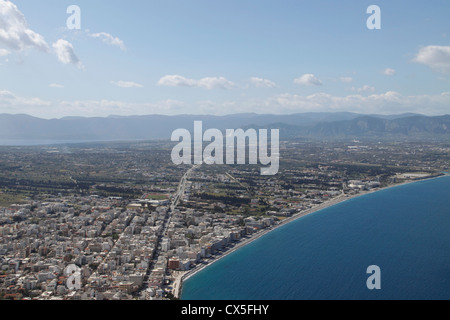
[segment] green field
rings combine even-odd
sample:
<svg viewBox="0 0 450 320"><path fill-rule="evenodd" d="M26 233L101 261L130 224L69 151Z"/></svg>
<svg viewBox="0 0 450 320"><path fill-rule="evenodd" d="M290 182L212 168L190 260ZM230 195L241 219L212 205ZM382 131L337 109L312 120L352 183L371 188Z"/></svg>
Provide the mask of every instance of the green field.
<svg viewBox="0 0 450 320"><path fill-rule="evenodd" d="M146 194L144 198L148 200L166 200L170 197L168 195L162 194Z"/></svg>
<svg viewBox="0 0 450 320"><path fill-rule="evenodd" d="M0 207L8 207L13 204L20 204L24 202L23 200L24 200L23 196L19 195L12 194L8 193L0 193Z"/></svg>

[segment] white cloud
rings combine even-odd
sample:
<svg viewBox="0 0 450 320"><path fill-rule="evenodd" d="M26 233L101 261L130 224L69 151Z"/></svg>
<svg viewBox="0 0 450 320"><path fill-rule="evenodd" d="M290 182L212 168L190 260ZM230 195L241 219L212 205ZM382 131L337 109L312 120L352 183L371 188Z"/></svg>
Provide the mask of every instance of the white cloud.
<svg viewBox="0 0 450 320"><path fill-rule="evenodd" d="M129 81L112 81L111 83L119 87L124 88L141 88L144 86L140 84L135 82Z"/></svg>
<svg viewBox="0 0 450 320"><path fill-rule="evenodd" d="M267 79L260 78L256 77L252 77L251 80L250 80L252 84L259 88L277 88L277 87L276 83Z"/></svg>
<svg viewBox="0 0 450 320"><path fill-rule="evenodd" d="M353 78L351 77L341 77L340 80L345 83L349 83L353 82Z"/></svg>
<svg viewBox="0 0 450 320"><path fill-rule="evenodd" d="M4 102L7 101L12 100L10 99L15 99L15 95L12 93L8 91L4 90L0 90L0 101Z"/></svg>
<svg viewBox="0 0 450 320"><path fill-rule="evenodd" d="M303 96L288 94L280 95L271 99L266 102L267 106L284 112L284 113L307 112L338 112L342 111L366 114L388 114L410 112L429 114L448 114L448 103L450 103L450 96L440 95L405 96L397 92L389 91L388 92L366 96L359 94L343 96L336 96L324 93L320 93L308 96Z"/></svg>
<svg viewBox="0 0 450 320"><path fill-rule="evenodd" d="M0 49L0 57L4 57L10 54L10 51L9 51L5 49Z"/></svg>
<svg viewBox="0 0 450 320"><path fill-rule="evenodd" d="M34 48L47 53L50 53L50 48L43 36L30 29L24 15L15 4L7 0L0 0L0 43L1 43L11 50L19 52L29 48ZM76 55L71 44L65 40L60 39L52 45L53 49L57 56L59 61L65 64L72 63L82 70L83 66ZM10 54L9 50L4 49L0 49L0 57Z"/></svg>
<svg viewBox="0 0 450 320"><path fill-rule="evenodd" d="M30 29L24 16L14 3L10 1L0 0L0 42L2 43L12 50L21 51L27 48L35 48L42 51L47 52L49 47L43 36Z"/></svg>
<svg viewBox="0 0 450 320"><path fill-rule="evenodd" d="M0 90L0 113L7 113L11 114L22 113L29 113L38 111L38 112L50 106L52 102L42 100L42 99L34 97L30 98L26 97L21 97L9 91L4 90Z"/></svg>
<svg viewBox="0 0 450 320"><path fill-rule="evenodd" d="M450 73L450 46L428 46L421 49L413 60L413 62L420 63L425 65L429 67L435 71L445 73Z"/></svg>
<svg viewBox="0 0 450 320"><path fill-rule="evenodd" d="M47 109L46 112L51 115L46 118L53 117L61 117L73 115L88 117L103 117L111 115L120 115L124 116L135 115L162 114L179 114L180 110L185 106L185 102L170 99L153 102L132 103L124 101L102 99L104 100L88 100L66 101L61 101L56 103L57 107Z"/></svg>
<svg viewBox="0 0 450 320"><path fill-rule="evenodd" d="M193 87L197 86L198 82L196 80L190 79L177 75L167 75L163 77L158 81L158 85L164 86L181 87Z"/></svg>
<svg viewBox="0 0 450 320"><path fill-rule="evenodd" d="M375 88L371 86L367 85L364 85L364 86L360 88L352 87L351 90L359 93L366 92L374 92L375 90Z"/></svg>
<svg viewBox="0 0 450 320"><path fill-rule="evenodd" d="M123 41L120 38L112 36L111 34L104 32L99 32L101 33L90 34L91 37L100 39L105 43L109 44L110 45L118 46L121 50L125 51L127 49L126 48Z"/></svg>
<svg viewBox="0 0 450 320"><path fill-rule="evenodd" d="M396 75L396 70L395 70L391 68L385 68L387 69L383 70L382 74L386 75L387 76L392 76Z"/></svg>
<svg viewBox="0 0 450 320"><path fill-rule="evenodd" d="M319 93L307 96L297 95L286 93L272 96L266 99L251 99L239 101L198 101L188 102L173 100L167 100L137 103L125 101L104 100L46 101L39 98L27 97L21 97L9 91L0 91L0 113L6 113L11 114L24 113L39 117L50 118L69 116L84 116L89 117L114 115L176 114L186 113L193 114L213 114L218 115L247 112L287 114L306 112L354 112L364 114L393 114L411 112L432 115L441 115L449 113L450 97L450 92L432 95L420 95L406 96L397 92L389 91L384 93L367 95L355 94L343 96L337 96L325 93Z"/></svg>
<svg viewBox="0 0 450 320"><path fill-rule="evenodd" d="M218 77L220 78L214 77L208 77L202 79L198 81L198 86L201 87L209 89L231 89L235 87L236 85L232 82L223 77Z"/></svg>
<svg viewBox="0 0 450 320"><path fill-rule="evenodd" d="M301 85L310 86L321 86L323 85L322 81L312 74L304 74L304 75L294 80L294 83Z"/></svg>
<svg viewBox="0 0 450 320"><path fill-rule="evenodd" d="M53 48L58 58L58 60L64 64L72 64L76 65L79 69L84 69L83 65L77 56L74 51L73 45L69 42L65 40L61 39L60 39L52 45Z"/></svg>
<svg viewBox="0 0 450 320"><path fill-rule="evenodd" d="M51 88L64 88L64 86L60 84L53 83L48 86Z"/></svg>
<svg viewBox="0 0 450 320"><path fill-rule="evenodd" d="M207 77L199 80L189 79L179 75L167 75L158 80L158 85L162 86L181 87L197 87L209 89L233 89L236 85L232 82L223 77Z"/></svg>
<svg viewBox="0 0 450 320"><path fill-rule="evenodd" d="M152 102L132 103L125 101L117 101L104 99L100 100L64 100L46 101L39 98L18 96L12 92L4 90L0 90L0 113L15 114L21 113L48 119L59 118L66 116L103 117L113 114L116 115L136 115L159 114L179 114L181 109L186 106L184 102L170 99Z"/></svg>
<svg viewBox="0 0 450 320"><path fill-rule="evenodd" d="M261 114L290 114L306 112L352 112L364 114L397 114L410 112L431 115L438 115L449 114L448 106L450 103L450 93L445 93L434 95L424 95L406 96L394 91L389 91L384 93L367 95L355 94L343 96L337 96L325 93L319 93L307 96L298 95L286 93L278 95L265 99L254 99L243 101L227 101L223 102L203 101L194 103L199 113L216 114L222 115L233 113L252 112L256 111Z"/></svg>

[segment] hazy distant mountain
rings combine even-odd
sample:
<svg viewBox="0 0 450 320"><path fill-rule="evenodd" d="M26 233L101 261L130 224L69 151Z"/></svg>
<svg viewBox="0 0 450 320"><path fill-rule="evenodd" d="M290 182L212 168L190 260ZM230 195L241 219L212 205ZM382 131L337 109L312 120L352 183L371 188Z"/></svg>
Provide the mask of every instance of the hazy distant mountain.
<svg viewBox="0 0 450 320"><path fill-rule="evenodd" d="M364 116L350 120L319 124L315 126L308 132L310 136L335 137L392 137L396 136L401 137L411 137L450 136L450 116L430 117L413 115L415 116L396 118L391 120L372 116Z"/></svg>
<svg viewBox="0 0 450 320"><path fill-rule="evenodd" d="M113 116L102 118L67 117L60 119L46 120L24 115L14 115L0 114L0 139L42 139L65 140L115 140L144 139L170 139L172 132L180 128L191 130L196 120L203 121L204 128L216 128L221 130L245 127L250 125L257 126L267 126L274 123L280 123L293 126L310 127L322 122L341 120L349 120L357 118L359 114L345 113L306 113L308 114L279 115L238 114L225 116L210 116L204 115L200 116L190 115L167 116L159 115L133 116L124 117L120 116Z"/></svg>
<svg viewBox="0 0 450 320"><path fill-rule="evenodd" d="M430 117L412 114L394 115L390 116L374 115L366 116L353 113L302 113L304 114L281 115L238 114L225 116L189 115L166 116L160 115L134 116L125 117L115 116L100 118L66 117L61 119L46 120L24 115L16 115L0 114L0 140L7 140L17 139L24 140L80 140L95 141L170 139L172 132L177 129L184 128L193 131L194 120L203 121L204 129L216 128L221 130L243 128L280 128L282 138L307 137L321 137L334 138L357 137L420 137L433 135L441 137L450 137L450 116Z"/></svg>

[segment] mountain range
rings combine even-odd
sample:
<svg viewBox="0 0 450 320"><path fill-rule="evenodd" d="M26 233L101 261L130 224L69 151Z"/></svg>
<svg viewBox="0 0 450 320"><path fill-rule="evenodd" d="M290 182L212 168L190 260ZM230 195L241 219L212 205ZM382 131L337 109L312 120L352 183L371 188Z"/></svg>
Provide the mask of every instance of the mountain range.
<svg viewBox="0 0 450 320"><path fill-rule="evenodd" d="M112 116L101 118L68 117L59 119L43 119L21 114L17 115L0 114L0 140L101 141L132 140L169 140L173 131L182 128L193 131L194 121L203 121L203 129L216 128L220 130L232 129L265 128L278 128L282 139L306 137L307 138L365 138L388 139L405 138L413 139L426 138L450 139L450 115L440 116L427 116L415 114L387 115L366 115L345 113L303 113L287 115L253 114L237 114L224 116L194 115L182 115L172 116L156 115L134 116Z"/></svg>

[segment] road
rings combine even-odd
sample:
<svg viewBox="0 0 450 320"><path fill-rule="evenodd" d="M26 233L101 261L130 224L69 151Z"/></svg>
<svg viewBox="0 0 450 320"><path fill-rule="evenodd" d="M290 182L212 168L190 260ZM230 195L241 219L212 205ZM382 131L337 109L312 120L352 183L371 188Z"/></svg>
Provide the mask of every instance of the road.
<svg viewBox="0 0 450 320"><path fill-rule="evenodd" d="M172 212L183 198L186 190L186 185L190 176L192 172L201 166L202 165L195 165L186 172L183 176L180 182L176 193L172 201L172 203L170 209Z"/></svg>
<svg viewBox="0 0 450 320"><path fill-rule="evenodd" d="M164 219L163 227L158 235L155 252L149 265L149 268L144 280L144 286L143 290L146 290L148 286L148 281L150 274L153 270L159 258L161 251L161 242L163 238L167 236L167 232L169 227L173 212L184 197L185 192L187 183L193 171L199 168L202 165L195 165L186 172L181 179L176 192L172 200L171 204L166 212Z"/></svg>

